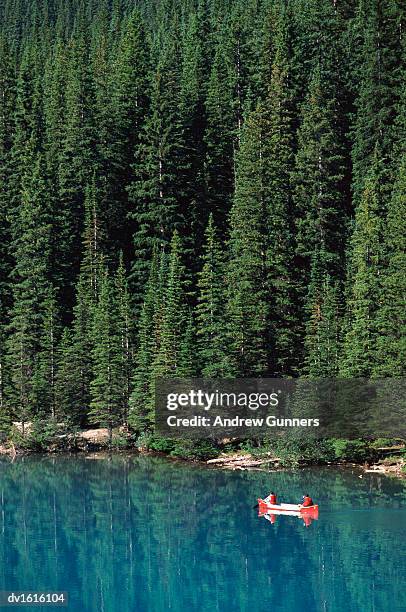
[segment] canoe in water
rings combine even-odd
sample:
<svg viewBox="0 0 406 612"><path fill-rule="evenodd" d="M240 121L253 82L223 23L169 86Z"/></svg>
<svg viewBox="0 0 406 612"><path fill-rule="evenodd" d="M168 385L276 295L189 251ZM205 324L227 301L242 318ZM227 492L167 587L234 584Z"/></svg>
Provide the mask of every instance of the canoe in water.
<svg viewBox="0 0 406 612"><path fill-rule="evenodd" d="M305 507L299 504L289 504L285 503L275 504L270 504L266 499L264 500L259 498L258 503L259 511L263 512L279 514L295 514L293 515L302 514L310 514L314 516L318 514L318 505L307 506Z"/></svg>

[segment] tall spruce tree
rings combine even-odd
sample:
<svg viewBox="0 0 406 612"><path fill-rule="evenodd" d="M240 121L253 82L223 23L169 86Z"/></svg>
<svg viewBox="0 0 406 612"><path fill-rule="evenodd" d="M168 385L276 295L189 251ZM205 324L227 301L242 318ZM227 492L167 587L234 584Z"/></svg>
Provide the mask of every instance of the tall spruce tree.
<svg viewBox="0 0 406 612"><path fill-rule="evenodd" d="M381 176L382 196L385 200L390 197L390 185L394 178L390 162L392 155L392 147L395 136L394 127L396 112L401 94L401 79L404 54L404 43L401 24L404 17L404 9L397 2L383 2L377 0L359 2L354 26L358 36L358 50L352 78L358 85L355 102L355 120L353 124L353 146L351 151L353 164L353 189L355 204L358 204L363 192L364 182L367 178L369 168L372 163L376 146L380 149L382 158L386 159L385 170Z"/></svg>
<svg viewBox="0 0 406 612"><path fill-rule="evenodd" d="M23 425L32 418L38 417L40 413L53 411L48 401L44 406L41 398L48 381L43 379L42 384L38 384L39 368L39 355L45 351L49 359L52 348L44 338L48 324L49 297L51 289L49 281L50 261L51 212L49 206L47 186L44 176L44 164L41 156L33 156L27 151L27 172L22 182L21 200L13 221L13 249L15 256L15 264L12 274L13 302L8 330L7 353L10 386L8 390L8 400L12 413Z"/></svg>
<svg viewBox="0 0 406 612"><path fill-rule="evenodd" d="M118 371L120 395L121 399L121 411L123 423L126 427L128 423L129 401L132 389L131 384L134 353L133 339L134 329L128 284L122 254L120 254L119 265L114 278L114 282L117 334L118 334L119 352L118 363L119 367Z"/></svg>
<svg viewBox="0 0 406 612"><path fill-rule="evenodd" d="M174 230L181 226L181 204L184 193L184 181L185 159L182 154L184 146L181 110L181 81L180 77L181 53L178 28L175 23L166 36L165 42L155 70L152 76L151 97L151 107L141 137L141 142L136 150L133 169L135 175L133 183L129 187L129 195L132 206L130 216L137 224L134 235L134 260L130 279L136 303L141 303L148 274L149 264L154 246L169 242Z"/></svg>
<svg viewBox="0 0 406 612"><path fill-rule="evenodd" d="M406 256L405 252L406 220L406 154L401 159L397 181L394 185L392 195L383 228L384 264L384 271L380 276L380 296L376 318L377 334L377 347L376 362L371 373L376 376L403 376L405 372L406 354L405 304L406 300Z"/></svg>
<svg viewBox="0 0 406 612"><path fill-rule="evenodd" d="M202 268L198 276L197 284L199 291L196 309L196 337L198 352L199 368L203 376L210 378L219 378L227 376L229 369L227 345L227 324L224 311L224 296L226 280L226 267L222 244L219 240L212 216L211 214L205 234L206 239L202 259Z"/></svg>
<svg viewBox="0 0 406 612"><path fill-rule="evenodd" d="M123 411L122 391L121 386L122 382L121 369L122 363L121 340L120 333L117 327L117 305L111 280L106 269L102 276L98 298L93 310L92 357L93 362L92 377L90 384L90 400L89 421L108 428L110 445L112 441L112 432L114 427L122 424L125 417Z"/></svg>
<svg viewBox="0 0 406 612"><path fill-rule="evenodd" d="M317 253L318 261L312 262L312 273L306 300L306 323L304 347L304 363L303 372L308 376L314 378L333 378L338 375L341 352L341 338L342 308L341 296L339 283L335 281L326 273L322 256Z"/></svg>
<svg viewBox="0 0 406 612"><path fill-rule="evenodd" d="M95 146L93 88L89 67L88 49L84 33L78 33L69 43L66 64L66 81L64 115L64 128L60 145L60 158L58 176L58 207L57 211L59 240L63 246L65 267L61 272L65 281L64 299L70 306L74 301L73 281L80 268L81 238L83 230L83 219L85 192L95 172Z"/></svg>
<svg viewBox="0 0 406 612"><path fill-rule="evenodd" d="M85 224L83 236L83 253L80 272L76 286L76 301L73 312L72 332L70 342L66 344L67 355L72 357L72 371L76 372L73 379L74 389L68 394L72 399L67 416L72 422L83 425L87 422L87 417L90 400L90 383L92 375L93 357L92 353L94 334L93 318L95 305L99 296L101 280L103 273L103 256L101 246L101 229L98 215L96 186L94 182L86 189L85 212Z"/></svg>
<svg viewBox="0 0 406 612"><path fill-rule="evenodd" d="M175 231L171 241L166 285L163 295L164 299L162 305L162 319L160 326L159 348L157 352L154 364L154 377L164 377L181 376L180 357L180 349L185 338L185 334L187 329L188 315L186 303L185 281L186 281L184 265L182 261L182 247L179 234Z"/></svg>
<svg viewBox="0 0 406 612"><path fill-rule="evenodd" d="M344 355L341 363L340 374L349 377L369 377L376 364L377 338L379 333L377 325L377 308L381 300L380 277L382 273L382 233L383 229L382 208L382 202L379 179L379 172L381 161L378 148L375 152L374 163L367 176L361 200L356 212L353 234L351 239L350 266L348 277L348 296L347 301L348 317L347 328L344 341Z"/></svg>
<svg viewBox="0 0 406 612"><path fill-rule="evenodd" d="M146 287L144 300L139 317L138 332L138 347L135 358L133 377L133 390L130 400L130 409L129 420L132 427L139 431L153 427L153 381L151 380L153 364L155 359L157 346L156 329L159 321L158 314L161 308L163 299L162 290L165 273L165 253L160 254L157 248L155 248L151 263L149 279Z"/></svg>
<svg viewBox="0 0 406 612"><path fill-rule="evenodd" d="M226 231L228 216L230 210L234 185L234 147L235 129L233 111L233 92L232 85L227 68L227 59L224 41L222 37L217 47L207 87L205 110L207 118L207 123L204 136L206 156L205 163L206 197L208 210L213 214L218 221L220 231L224 235Z"/></svg>
<svg viewBox="0 0 406 612"><path fill-rule="evenodd" d="M265 214L264 189L262 171L262 158L263 137L259 111L254 111L247 117L242 134L241 147L238 157L235 195L230 217L229 265L227 274L228 286L227 314L229 318L230 350L236 374L240 376L258 376L268 373L270 349L269 344L269 293L267 283L266 259L267 243L266 227L263 221Z"/></svg>
<svg viewBox="0 0 406 612"><path fill-rule="evenodd" d="M281 11L278 22L274 23L274 59L272 64L269 88L261 105L263 138L263 149L262 154L264 180L265 218L267 229L268 241L266 257L269 288L271 296L270 305L270 332L274 349L271 358L271 370L276 375L291 375L298 372L300 357L299 311L297 304L298 293L297 289L298 281L295 264L295 233L291 181L294 159L294 149L293 102L291 90L289 39L285 13Z"/></svg>

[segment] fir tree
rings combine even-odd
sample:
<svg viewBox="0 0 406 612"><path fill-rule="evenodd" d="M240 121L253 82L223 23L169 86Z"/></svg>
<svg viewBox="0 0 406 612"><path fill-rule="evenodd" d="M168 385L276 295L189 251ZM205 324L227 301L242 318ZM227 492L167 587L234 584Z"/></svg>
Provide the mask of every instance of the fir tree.
<svg viewBox="0 0 406 612"><path fill-rule="evenodd" d="M359 39L357 59L352 80L359 85L355 102L355 121L353 127L354 144L352 148L353 174L353 188L355 204L357 205L363 192L364 182L367 178L369 168L372 163L376 146L380 149L382 158L386 159L385 172L380 176L383 199L390 197L389 185L391 181L390 162L394 137L394 123L401 93L402 55L404 44L401 33L402 9L396 3L373 0L369 2L359 2L355 25Z"/></svg>
<svg viewBox="0 0 406 612"><path fill-rule="evenodd" d="M66 296L69 305L74 301L74 292L72 286L72 268L75 275L80 268L80 247L83 228L83 211L86 188L91 182L95 169L94 146L94 123L92 97L92 85L88 67L89 63L84 35L82 34L69 43L66 71L66 82L64 111L65 115L64 129L60 146L60 158L58 174L58 207L57 211L59 235L59 239L62 244L65 256L64 260L69 268L61 271L67 283Z"/></svg>
<svg viewBox="0 0 406 612"><path fill-rule="evenodd" d="M41 157L27 157L28 172L23 180L20 206L13 224L13 248L15 255L15 264L12 275L13 279L13 304L10 315L9 334L7 345L8 360L10 375L9 402L13 413L23 424L30 418L38 415L41 407L40 397L43 386L37 386L39 353L47 348L43 342L43 335L45 330L50 288L49 280L51 219L47 196L47 186L43 176L44 168ZM50 407L48 403L42 408L49 413Z"/></svg>
<svg viewBox="0 0 406 612"><path fill-rule="evenodd" d="M332 378L337 377L339 369L339 362L341 347L341 325L342 317L339 285L335 283L324 269L322 256L318 256L318 261L312 262L312 273L306 301L306 325L304 346L305 350L304 363L304 373L313 378Z"/></svg>
<svg viewBox="0 0 406 612"><path fill-rule="evenodd" d="M347 299L348 317L348 326L344 342L344 356L340 370L342 375L353 377L369 377L376 363L376 345L378 333L377 322L377 308L380 301L380 286L379 279L382 269L382 206L379 183L379 151L376 151L374 163L368 175L360 203L356 211L355 224L351 243L349 279L349 295Z"/></svg>
<svg viewBox="0 0 406 612"><path fill-rule="evenodd" d="M119 387L121 391L121 412L123 416L123 422L126 426L128 422L129 401L131 393L131 380L133 364L133 324L128 286L122 255L121 254L118 267L114 281L114 288L116 296L116 319L119 347Z"/></svg>
<svg viewBox="0 0 406 612"><path fill-rule="evenodd" d="M224 47L224 41L220 41L217 48L208 84L205 105L205 110L207 117L207 124L204 137L206 153L205 168L207 208L218 220L221 232L224 236L229 213L231 206L232 194L234 186L234 134L235 126L233 120L232 85L229 78Z"/></svg>
<svg viewBox="0 0 406 612"><path fill-rule="evenodd" d="M266 253L267 248L266 229L263 222L265 211L261 155L263 143L261 129L260 114L255 110L247 119L244 127L238 160L235 196L230 218L231 233L229 246L228 291L227 315L230 323L230 349L236 372L239 376L256 376L263 375L268 371L270 350L268 333L269 295L267 288Z"/></svg>
<svg viewBox="0 0 406 612"><path fill-rule="evenodd" d="M297 307L298 295L297 287L298 283L295 263L295 233L291 183L294 159L293 152L294 147L293 104L291 89L289 46L286 18L282 12L279 18L278 26L274 25L275 30L274 53L269 89L261 106L262 126L264 137L262 156L264 179L264 195L268 238L267 255L267 265L269 289L272 297L270 303L270 332L274 349L271 359L271 368L275 375L291 375L298 370L301 352L300 347L300 314Z"/></svg>
<svg viewBox="0 0 406 612"><path fill-rule="evenodd" d="M121 351L121 339L117 328L116 307L112 283L106 271L102 277L98 300L94 307L93 315L92 354L93 364L92 379L90 385L90 400L89 421L108 428L110 445L111 444L113 427L123 423L123 409L120 370L122 356Z"/></svg>
<svg viewBox="0 0 406 612"><path fill-rule="evenodd" d="M377 348L376 363L372 372L376 376L403 376L405 371L406 353L405 309L406 291L405 281L406 277L406 266L405 243L406 229L405 225L406 215L406 158L404 154L399 167L398 178L394 186L392 196L383 229L384 260L385 264L384 272L380 276L380 296L376 318L377 334Z"/></svg>
<svg viewBox="0 0 406 612"><path fill-rule="evenodd" d="M212 215L210 215L205 235L206 239L202 261L203 265L198 277L197 285L199 290L198 302L196 308L196 331L199 362L199 368L203 376L210 378L226 377L229 365L227 361L227 348L226 321L224 311L224 295L226 279L226 273L225 260L222 246L218 238Z"/></svg>
<svg viewBox="0 0 406 612"><path fill-rule="evenodd" d="M188 317L186 307L185 282L185 271L181 256L181 244L179 235L175 231L171 243L168 266L167 280L162 307L163 316L161 323L159 346L154 365L154 377L165 377L178 376L180 368L179 356L180 352L180 347L184 338Z"/></svg>
<svg viewBox="0 0 406 612"><path fill-rule="evenodd" d="M101 233L97 205L97 194L94 182L91 186L86 189L85 213L85 226L83 236L83 255L79 277L76 286L76 301L73 311L73 319L71 341L68 354L72 357L72 369L75 373L76 386L74 391L71 395L71 402L67 416L74 422L82 425L86 423L88 409L90 401L90 383L92 375L93 361L92 347L94 338L93 334L94 330L93 322L94 308L99 296L101 280L103 272L103 257L101 247Z"/></svg>
<svg viewBox="0 0 406 612"><path fill-rule="evenodd" d="M157 313L159 312L162 301L162 292L161 288L163 283L162 276L164 268L162 257L160 264L158 250L155 249L152 257L150 273L139 318L138 333L138 348L135 359L133 381L133 390L130 401L130 412L129 419L132 426L137 430L145 430L153 426L153 406L151 374L157 348L156 337Z"/></svg>
<svg viewBox="0 0 406 612"><path fill-rule="evenodd" d="M170 31L161 56L153 76L150 113L145 123L140 145L136 148L134 168L135 178L128 190L133 209L129 217L136 221L137 226L134 236L134 262L130 278L136 302L141 302L148 274L148 268L154 246L169 242L174 229L179 228L181 223L181 199L183 194L182 183L185 159L182 155L184 144L182 131L180 69L181 61L179 43L177 39L178 33L176 29Z"/></svg>

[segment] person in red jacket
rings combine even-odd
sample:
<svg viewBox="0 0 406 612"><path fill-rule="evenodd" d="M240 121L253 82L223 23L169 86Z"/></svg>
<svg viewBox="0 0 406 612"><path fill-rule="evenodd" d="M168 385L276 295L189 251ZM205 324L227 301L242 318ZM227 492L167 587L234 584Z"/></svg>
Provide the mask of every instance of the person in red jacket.
<svg viewBox="0 0 406 612"><path fill-rule="evenodd" d="M303 497L302 507L307 507L315 505L311 497L307 494L306 493Z"/></svg>
<svg viewBox="0 0 406 612"><path fill-rule="evenodd" d="M273 491L269 494L268 499L268 503L273 504L277 504L277 498L276 494Z"/></svg>

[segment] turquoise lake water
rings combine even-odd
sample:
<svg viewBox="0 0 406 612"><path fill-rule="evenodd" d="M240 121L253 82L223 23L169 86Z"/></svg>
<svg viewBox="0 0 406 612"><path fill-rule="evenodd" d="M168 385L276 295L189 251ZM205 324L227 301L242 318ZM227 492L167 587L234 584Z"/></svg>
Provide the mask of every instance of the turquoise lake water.
<svg viewBox="0 0 406 612"><path fill-rule="evenodd" d="M26 457L11 463L7 458L0 461L0 591L65 591L69 593L68 608L45 608L89 612L233 611L382 612L404 612L406 608L405 575L406 483L390 478L343 469L309 469L269 473L219 471L153 457L99 459L79 457ZM258 496L265 496L272 487L283 501L296 503L306 491L320 504L319 520L306 527L300 518L279 516L273 525L252 508Z"/></svg>

